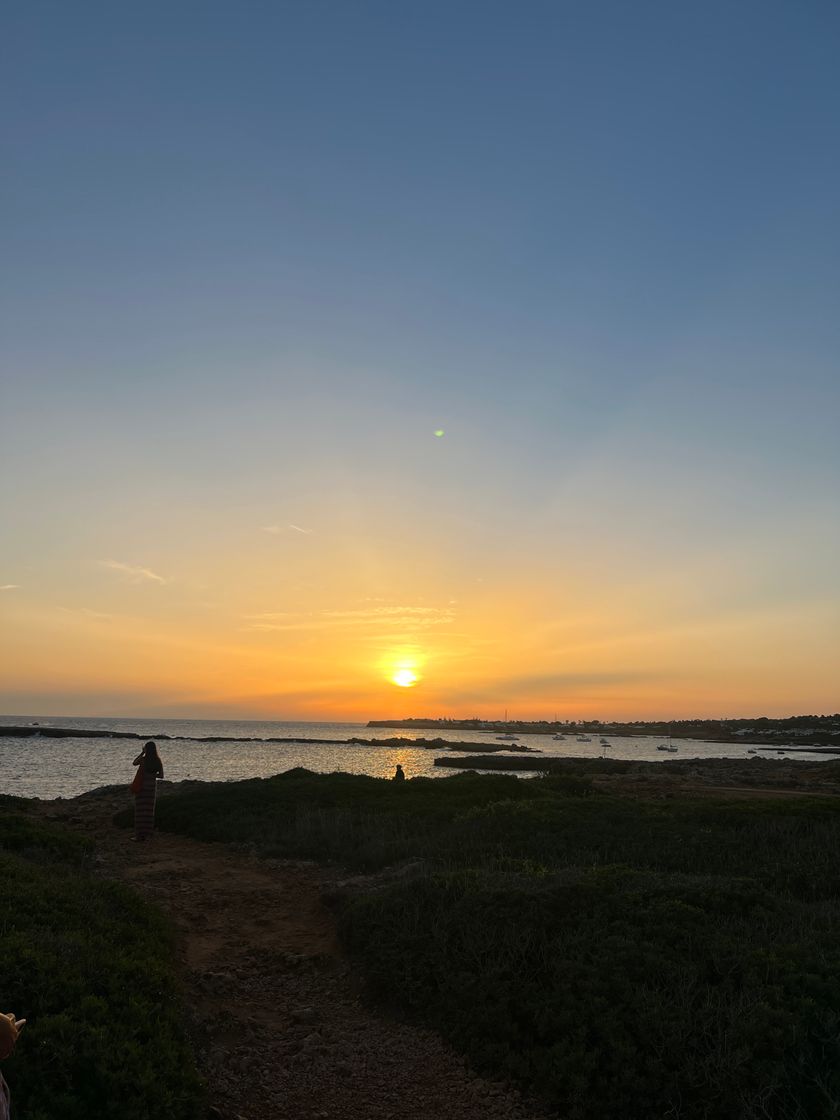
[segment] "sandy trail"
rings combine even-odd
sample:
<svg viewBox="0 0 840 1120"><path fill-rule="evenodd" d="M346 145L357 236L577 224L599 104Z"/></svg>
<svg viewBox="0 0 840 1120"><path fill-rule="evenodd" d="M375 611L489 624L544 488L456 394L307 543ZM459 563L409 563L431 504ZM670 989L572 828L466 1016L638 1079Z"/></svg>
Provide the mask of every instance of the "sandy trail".
<svg viewBox="0 0 840 1120"><path fill-rule="evenodd" d="M43 802L45 813L95 837L99 873L124 881L158 905L174 920L193 1037L200 1066L210 1086L211 1116L247 1120L339 1120L544 1120L549 1114L525 1103L514 1090L476 1077L436 1035L390 1019L364 1005L358 984L338 946L333 917L321 900L332 873L306 862L260 862L225 848L159 832L147 843L131 843L129 830L113 827L113 813L126 805L126 795L103 791L65 802Z"/></svg>

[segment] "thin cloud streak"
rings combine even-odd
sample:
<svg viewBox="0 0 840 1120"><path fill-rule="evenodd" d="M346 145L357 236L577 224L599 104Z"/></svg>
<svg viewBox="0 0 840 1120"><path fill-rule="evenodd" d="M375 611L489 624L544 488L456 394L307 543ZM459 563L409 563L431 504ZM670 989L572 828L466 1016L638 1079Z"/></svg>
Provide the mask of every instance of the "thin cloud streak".
<svg viewBox="0 0 840 1120"><path fill-rule="evenodd" d="M280 619L286 619L302 617L301 612L264 612L247 614L241 616L245 619L259 621L265 620L274 621Z"/></svg>
<svg viewBox="0 0 840 1120"><path fill-rule="evenodd" d="M129 564L111 559L100 561L102 566L106 567L123 575L132 583L151 582L161 584L166 584L168 580L148 568Z"/></svg>
<svg viewBox="0 0 840 1120"><path fill-rule="evenodd" d="M58 610L64 613L74 615L81 615L85 617L98 620L109 621L113 620L114 615L109 613L101 612L85 607L73 607L59 606Z"/></svg>
<svg viewBox="0 0 840 1120"><path fill-rule="evenodd" d="M320 612L324 617L339 619L378 619L397 616L428 617L439 615L445 615L449 618L454 617L451 611L442 611L434 607L406 606L407 607L396 606L394 607L378 607L365 610L355 610L337 611L327 610Z"/></svg>
<svg viewBox="0 0 840 1120"><path fill-rule="evenodd" d="M628 671L617 670L524 675L492 679L474 687L460 687L450 695L443 689L441 699L472 703L485 702L498 703L502 700L539 701L547 703L554 700L582 699L581 690L589 690L593 696L605 695L617 687L626 686L633 688L643 685L662 685L673 684L678 675L664 672Z"/></svg>
<svg viewBox="0 0 840 1120"><path fill-rule="evenodd" d="M406 606L402 607L378 607L365 610L326 610L318 612L267 612L242 616L250 624L239 629L243 632L282 632L293 631L364 628L377 626L392 629L402 628L408 630L452 624L457 618L451 609L439 610L438 608Z"/></svg>
<svg viewBox="0 0 840 1120"><path fill-rule="evenodd" d="M0 585L0 591L8 591L16 589L19 589L21 585L13 584L7 584L3 585Z"/></svg>
<svg viewBox="0 0 840 1120"><path fill-rule="evenodd" d="M364 628L374 625L389 628L392 638L394 631L412 631L450 624L453 620L448 618L432 619L407 619L396 617L392 618L357 620L313 619L312 620L286 623L256 622L250 625L239 628L240 632L290 632Z"/></svg>

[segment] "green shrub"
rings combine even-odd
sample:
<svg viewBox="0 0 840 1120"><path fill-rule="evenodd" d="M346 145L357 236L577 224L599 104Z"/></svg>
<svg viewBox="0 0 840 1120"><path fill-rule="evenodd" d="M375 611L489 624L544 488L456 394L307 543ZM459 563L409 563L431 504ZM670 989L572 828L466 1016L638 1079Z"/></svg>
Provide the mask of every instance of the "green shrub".
<svg viewBox="0 0 840 1120"><path fill-rule="evenodd" d="M80 861L88 847L67 831L3 812L0 820L0 896L4 901L0 928L0 990L3 1008L29 1020L14 1055L4 1064L4 1073L12 1089L15 1114L31 1120L152 1120L194 1120L202 1115L200 1084L183 1033L177 983L172 970L173 945L171 931L158 913L126 888L91 878Z"/></svg>
<svg viewBox="0 0 840 1120"><path fill-rule="evenodd" d="M597 765L536 779L470 774L397 783L345 774L319 775L299 770L267 780L210 786L160 802L161 827L211 840L234 840L267 854L334 860L351 867L373 870L410 857L426 861L423 875L352 901L341 914L342 935L378 996L435 1026L483 1070L512 1078L544 1094L567 1120L837 1120L840 1115L840 959L833 932L840 922L840 802L822 797L755 801L624 798L593 793L589 776L615 764L595 759Z"/></svg>
<svg viewBox="0 0 840 1120"><path fill-rule="evenodd" d="M440 779L416 778L402 783L343 773L324 775L298 769L267 779L209 785L159 800L156 817L161 828L207 840L245 844L266 855L332 860L369 871L408 858L419 857L446 865L489 866L499 859L525 859L541 865L598 865L619 862L651 870L755 877L776 891L808 899L840 897L840 865L834 855L840 845L840 800L812 798L716 802L713 798L660 800L588 794L587 764L581 763L570 788L567 774L526 780L507 775L460 774ZM593 759L598 769L619 764L613 760ZM123 825L131 824L130 811L117 816Z"/></svg>
<svg viewBox="0 0 840 1120"><path fill-rule="evenodd" d="M13 852L26 855L31 859L41 859L52 861L58 858L81 866L92 853L92 845L89 840L65 829L22 812L12 812L0 803L0 851Z"/></svg>
<svg viewBox="0 0 840 1120"><path fill-rule="evenodd" d="M625 868L607 868L546 878L456 873L397 886L352 903L342 915L342 934L377 995L393 1000L437 1027L482 1069L512 1078L540 1091L570 1120L671 1116L733 1120L742 1117L828 1117L840 1091L838 1032L840 1000L840 957L826 922L809 950L802 946L796 909L749 883L644 875Z"/></svg>

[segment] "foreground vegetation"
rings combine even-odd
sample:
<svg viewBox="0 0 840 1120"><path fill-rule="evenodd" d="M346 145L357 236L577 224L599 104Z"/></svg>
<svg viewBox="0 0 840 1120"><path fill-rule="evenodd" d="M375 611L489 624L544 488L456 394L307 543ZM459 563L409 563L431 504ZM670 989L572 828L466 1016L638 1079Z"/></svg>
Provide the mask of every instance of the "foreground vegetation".
<svg viewBox="0 0 840 1120"><path fill-rule="evenodd" d="M146 1120L153 1116L174 1120L193 1120L204 1115L200 1085L183 1034L171 961L172 935L160 916L128 889L90 877L90 845L75 834L34 817L20 801L0 797L0 895L3 901L0 942L0 1011L12 1011L28 1020L15 1054L2 1067L12 1090L14 1115L35 1120Z"/></svg>
<svg viewBox="0 0 840 1120"><path fill-rule="evenodd" d="M580 773L527 780L469 774L399 784L346 774L316 775L299 769L271 779L205 787L159 802L161 826L207 840L233 840L272 856L305 856L371 871L409 859L423 861L409 878L400 877L344 904L341 917L343 937L379 996L436 1026L484 1071L505 1075L545 1095L568 1120L677 1117L687 1120L819 1120L840 1115L840 955L834 934L840 914L840 802L829 799L728 801L632 799L596 794L583 767Z"/></svg>

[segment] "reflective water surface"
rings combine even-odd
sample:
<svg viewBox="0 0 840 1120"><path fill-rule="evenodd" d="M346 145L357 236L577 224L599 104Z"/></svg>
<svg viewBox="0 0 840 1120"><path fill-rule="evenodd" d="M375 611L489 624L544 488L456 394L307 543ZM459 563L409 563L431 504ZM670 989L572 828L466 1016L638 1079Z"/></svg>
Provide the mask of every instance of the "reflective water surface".
<svg viewBox="0 0 840 1120"><path fill-rule="evenodd" d="M132 762L142 744L134 740L20 738L2 737L2 726L26 724L95 730L133 731L150 740L163 734L189 736L225 736L224 741L209 743L187 740L159 743L167 780L195 779L217 781L269 776L297 766L318 772L345 771L383 777L392 775L398 762L409 778L420 775L444 778L456 771L432 765L434 758L447 752L440 748L316 744L309 739L347 739L356 736L377 740L397 736L411 739L445 737L452 740L497 745L495 732L451 732L374 728L352 723L323 723L47 717L31 716L0 716L0 793L43 798L70 797L100 786L130 782L134 772ZM518 743L541 750L546 757L606 757L655 761L696 758L745 758L750 747L737 743L711 743L694 740L674 740L679 752L670 754L656 750L662 737L609 737L609 747L602 746L597 735L581 743L573 733L560 742L547 735L522 735ZM245 738L294 737L294 743L242 742ZM808 760L826 756L798 753L788 757Z"/></svg>

